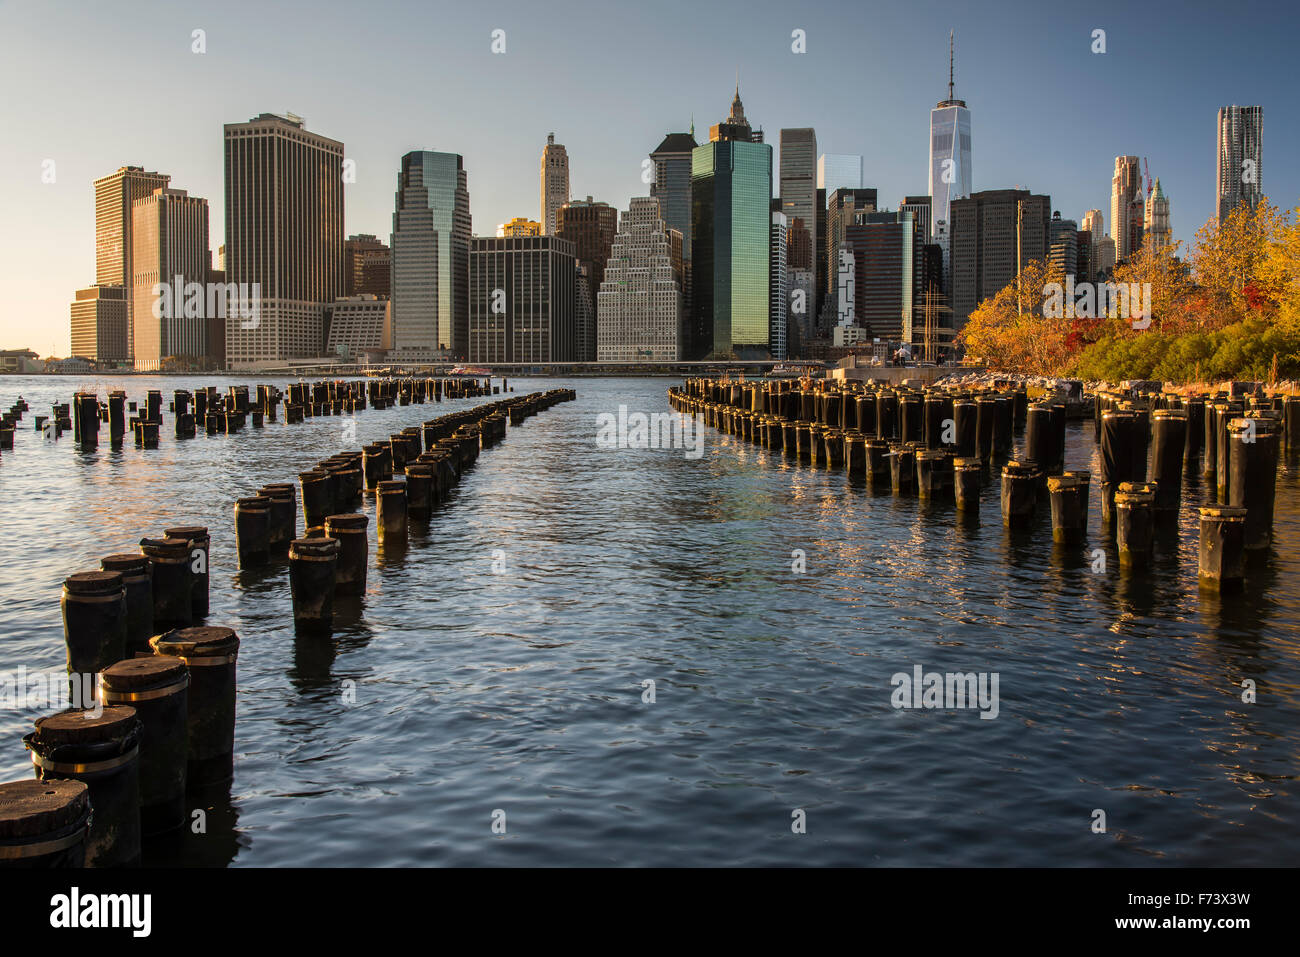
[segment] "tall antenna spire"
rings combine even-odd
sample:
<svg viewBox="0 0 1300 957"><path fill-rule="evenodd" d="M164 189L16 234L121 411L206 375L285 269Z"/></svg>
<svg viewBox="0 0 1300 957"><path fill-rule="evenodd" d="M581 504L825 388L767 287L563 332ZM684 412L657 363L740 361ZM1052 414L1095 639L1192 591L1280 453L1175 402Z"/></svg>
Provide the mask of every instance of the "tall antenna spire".
<svg viewBox="0 0 1300 957"><path fill-rule="evenodd" d="M954 31L950 30L950 69L949 92L949 101L954 99L953 55L954 39Z"/></svg>

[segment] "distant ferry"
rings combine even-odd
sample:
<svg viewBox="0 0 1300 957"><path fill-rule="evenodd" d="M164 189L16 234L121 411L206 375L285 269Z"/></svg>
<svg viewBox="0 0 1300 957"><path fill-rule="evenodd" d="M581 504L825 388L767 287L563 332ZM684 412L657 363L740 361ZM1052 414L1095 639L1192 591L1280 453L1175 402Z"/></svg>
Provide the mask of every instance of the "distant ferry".
<svg viewBox="0 0 1300 957"><path fill-rule="evenodd" d="M457 376L472 376L479 377L491 375L491 370L486 368L470 366L457 365L449 371L448 375Z"/></svg>
<svg viewBox="0 0 1300 957"><path fill-rule="evenodd" d="M799 364L777 363L766 375L770 377L785 377L789 378L800 377L813 374L815 372L824 372L824 366L818 363Z"/></svg>

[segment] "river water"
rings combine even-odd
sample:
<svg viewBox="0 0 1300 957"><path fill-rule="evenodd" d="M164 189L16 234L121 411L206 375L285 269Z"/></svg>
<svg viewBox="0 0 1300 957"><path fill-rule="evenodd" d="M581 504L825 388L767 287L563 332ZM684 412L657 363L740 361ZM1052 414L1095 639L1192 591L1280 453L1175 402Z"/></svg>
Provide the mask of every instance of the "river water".
<svg viewBox="0 0 1300 957"><path fill-rule="evenodd" d="M167 413L158 450L112 449L78 452L71 435L46 443L32 419L81 388L122 388L142 403L146 390L246 383L251 379L0 377L0 406L23 394L32 408L0 462L0 669L60 670L65 662L59 602L62 579L175 524L207 524L212 536L210 623L231 626L241 635L234 781L228 800L206 800L207 829L147 849L148 861L219 865L1292 865L1300 848L1300 485L1295 467L1279 471L1274 551L1241 594L1221 600L1197 590L1195 511L1206 493L1196 478L1186 487L1180 531L1146 575L1125 576L1095 517L1086 549L1054 548L1045 518L1028 534L1009 535L1000 524L996 487L986 489L978 525L955 521L953 509L870 492L837 471L810 468L705 427L701 455L682 450L598 448L597 416L618 411L667 412L667 379L511 380L517 393L571 386L579 397L529 419L483 455L403 553L378 553L370 499L371 568L366 596L338 622L334 639L295 639L285 562L242 574L235 568L232 503L268 482L289 481L324 457L484 399L366 411L346 416L177 442ZM998 710L894 708L894 674L922 671L997 675ZM0 710L0 781L33 774L20 739L40 711ZM1091 425L1070 424L1067 467L1099 469ZM1257 701L1243 703L1242 681L1254 682Z"/></svg>

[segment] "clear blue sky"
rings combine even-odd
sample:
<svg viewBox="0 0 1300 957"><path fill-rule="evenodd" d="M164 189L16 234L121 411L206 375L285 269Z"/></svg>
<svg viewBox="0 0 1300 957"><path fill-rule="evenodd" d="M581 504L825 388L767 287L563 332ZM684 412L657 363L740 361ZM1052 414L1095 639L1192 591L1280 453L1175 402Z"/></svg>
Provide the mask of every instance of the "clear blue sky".
<svg viewBox="0 0 1300 957"><path fill-rule="evenodd" d="M1264 106L1263 188L1276 204L1292 209L1300 198L1294 49L1300 16L1294 3L1060 3L822 0L804 4L758 0L574 0L227 2L0 2L4 136L0 146L0 346L67 354L72 294L94 280L93 179L126 164L171 174L173 186L210 199L212 249L223 241L222 125L265 112L296 112L311 130L342 140L358 179L346 187L346 230L388 236L399 156L414 147L464 154L476 234L516 215L538 217L538 161L548 131L569 148L574 193L625 207L631 195L645 195L640 162L667 131L685 129L693 116L702 134L728 110L737 68L746 112L775 145L782 126L815 126L820 152L863 153L867 181L891 208L906 194L927 192L927 114L946 93L948 30L957 31L957 93L971 107L974 189L1022 186L1051 195L1054 207L1071 219L1096 206L1109 215L1110 176L1116 154L1145 155L1171 201L1175 237L1187 241L1213 212L1216 109L1232 103ZM491 31L506 30L506 54L491 54ZM791 53L791 31L806 30L807 53ZM1107 53L1091 53L1093 29L1106 29ZM207 53L190 52L195 29L206 30ZM55 160L56 183L41 183L42 162Z"/></svg>

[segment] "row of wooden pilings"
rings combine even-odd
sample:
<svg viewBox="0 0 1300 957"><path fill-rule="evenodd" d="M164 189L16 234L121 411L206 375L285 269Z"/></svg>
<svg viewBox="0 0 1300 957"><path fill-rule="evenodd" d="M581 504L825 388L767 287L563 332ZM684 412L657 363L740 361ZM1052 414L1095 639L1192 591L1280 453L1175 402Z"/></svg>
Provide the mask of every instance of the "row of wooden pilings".
<svg viewBox="0 0 1300 957"><path fill-rule="evenodd" d="M20 395L7 411L0 414L0 455L5 450L12 450L14 446L14 437L17 423L21 421L25 412L29 411L29 405Z"/></svg>
<svg viewBox="0 0 1300 957"><path fill-rule="evenodd" d="M820 381L802 386L790 379L763 382L693 379L669 390L670 405L677 411L701 416L707 425L817 467L842 468L874 487L933 501L951 501L964 518L977 520L981 488L991 483L994 466L1000 462L1000 505L1005 526L1031 529L1037 510L1050 506L1053 540L1064 545L1081 545L1087 538L1091 473L1064 469L1067 403L1053 398L1031 403L1023 386L973 391L937 387L919 390L868 383ZM1199 577L1205 587L1238 587L1245 578L1248 555L1266 555L1271 542L1279 443L1285 434L1289 448L1300 451L1300 399L1260 394L1242 398L1164 395L1149 397L1105 393L1094 398L1095 429L1101 448L1100 490L1102 527L1115 540L1122 568L1134 570L1149 566L1157 538L1176 528L1185 471L1201 467L1203 432L1206 462L1220 475L1220 500L1200 509ZM1022 455L1012 460L1016 434L1024 431Z"/></svg>
<svg viewBox="0 0 1300 957"><path fill-rule="evenodd" d="M120 866L139 862L144 838L171 833L186 823L186 797L229 788L233 773L238 637L231 628L201 624L209 610L211 541L205 526L175 526L140 542L140 553L106 556L99 570L76 573L65 579L62 605L72 708L39 719L24 741L34 760L36 779L0 784L0 867ZM480 449L502 440L507 427L577 395L565 388L508 399L438 417L355 451L340 453L298 477L305 537L298 537L298 500L293 483L272 484L235 505L236 547L241 569L287 556L296 630L312 635L330 632L334 596L363 593L368 562L367 515L347 511L366 494L376 495L380 542L404 542L408 521L423 520L477 458Z"/></svg>
<svg viewBox="0 0 1300 957"><path fill-rule="evenodd" d="M168 408L176 439L194 438L201 431L209 435L237 433L250 424L254 429L277 421L282 406L285 424L298 424L312 417L351 414L370 408L376 409L490 395L508 391L508 382L493 387L490 379L400 377L289 383L284 391L272 384L230 386L222 396L216 386L174 391ZM149 389L143 403L129 401L124 390L114 390L102 401L94 392L78 392L69 403L54 403L50 416L35 415L35 430L56 439L70 429L78 447L87 450L99 447L101 426L107 424L110 444L118 447L129 430L138 448L157 449L164 422L162 391ZM28 407L21 397L0 428L0 450L13 448L13 425Z"/></svg>

